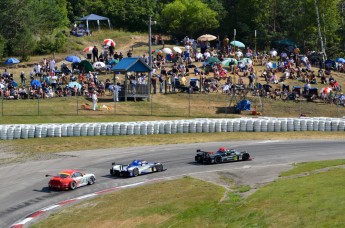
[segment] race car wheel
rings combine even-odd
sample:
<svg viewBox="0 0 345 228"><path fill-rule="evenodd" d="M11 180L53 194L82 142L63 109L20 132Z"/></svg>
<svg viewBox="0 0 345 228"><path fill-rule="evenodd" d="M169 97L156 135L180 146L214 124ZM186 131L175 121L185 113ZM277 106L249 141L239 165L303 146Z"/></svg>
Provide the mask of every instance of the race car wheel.
<svg viewBox="0 0 345 228"><path fill-rule="evenodd" d="M88 181L88 184L91 185L95 183L95 178L92 176L91 176Z"/></svg>
<svg viewBox="0 0 345 228"><path fill-rule="evenodd" d="M242 156L242 160L245 161L249 159L250 157L249 153L244 153Z"/></svg>
<svg viewBox="0 0 345 228"><path fill-rule="evenodd" d="M72 190L76 189L77 185L75 181L74 181L70 183L70 189Z"/></svg>
<svg viewBox="0 0 345 228"><path fill-rule="evenodd" d="M133 176L135 177L139 175L139 171L136 167L133 171Z"/></svg>
<svg viewBox="0 0 345 228"><path fill-rule="evenodd" d="M214 163L221 163L221 158L222 157L219 156L215 157L214 161L216 162Z"/></svg>
<svg viewBox="0 0 345 228"><path fill-rule="evenodd" d="M159 172L163 171L163 165L159 164L161 165L157 165L156 167L156 171Z"/></svg>

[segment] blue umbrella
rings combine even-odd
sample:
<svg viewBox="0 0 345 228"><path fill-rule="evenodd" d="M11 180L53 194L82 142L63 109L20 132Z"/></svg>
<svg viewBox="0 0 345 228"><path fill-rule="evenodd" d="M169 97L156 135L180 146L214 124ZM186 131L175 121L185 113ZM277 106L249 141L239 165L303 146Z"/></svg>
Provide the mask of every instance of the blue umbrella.
<svg viewBox="0 0 345 228"><path fill-rule="evenodd" d="M8 65L20 63L20 61L18 59L14 58L10 58L8 59L3 63L7 65Z"/></svg>
<svg viewBox="0 0 345 228"><path fill-rule="evenodd" d="M30 84L32 87L36 86L37 87L41 87L41 85L40 81L39 81L35 79L33 80L32 80Z"/></svg>
<svg viewBox="0 0 345 228"><path fill-rule="evenodd" d="M18 83L14 81L11 81L12 85L15 87L19 86L18 85Z"/></svg>
<svg viewBox="0 0 345 228"><path fill-rule="evenodd" d="M233 41L229 43L232 45L240 48L244 48L245 46L242 42L238 41Z"/></svg>
<svg viewBox="0 0 345 228"><path fill-rule="evenodd" d="M66 61L74 63L78 63L82 61L81 60L79 57L75 56L67 56L65 59Z"/></svg>
<svg viewBox="0 0 345 228"><path fill-rule="evenodd" d="M345 59L343 58L338 58L337 57L336 62L342 63L345 63Z"/></svg>
<svg viewBox="0 0 345 228"><path fill-rule="evenodd" d="M68 87L70 88L74 88L75 85L78 89L81 89L81 85L77 82L73 81L75 82L69 82Z"/></svg>

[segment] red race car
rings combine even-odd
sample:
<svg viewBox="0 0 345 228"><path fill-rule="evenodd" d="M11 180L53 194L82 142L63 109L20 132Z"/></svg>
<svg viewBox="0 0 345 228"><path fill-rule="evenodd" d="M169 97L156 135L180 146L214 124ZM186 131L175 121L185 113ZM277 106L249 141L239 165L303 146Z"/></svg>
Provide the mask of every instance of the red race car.
<svg viewBox="0 0 345 228"><path fill-rule="evenodd" d="M48 184L49 188L53 189L66 190L73 190L79 187L87 185L91 185L94 184L96 179L94 174L88 174L80 172L76 170L63 170L56 176L50 175L46 175L46 177L51 176L52 176Z"/></svg>

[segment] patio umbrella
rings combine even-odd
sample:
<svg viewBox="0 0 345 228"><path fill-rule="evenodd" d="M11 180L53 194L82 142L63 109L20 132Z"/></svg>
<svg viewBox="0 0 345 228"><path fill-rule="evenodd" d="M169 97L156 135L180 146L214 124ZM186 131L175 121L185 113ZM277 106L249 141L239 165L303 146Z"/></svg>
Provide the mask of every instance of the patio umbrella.
<svg viewBox="0 0 345 228"><path fill-rule="evenodd" d="M66 61L74 63L80 63L81 61L79 57L75 56L67 56L65 59Z"/></svg>
<svg viewBox="0 0 345 228"><path fill-rule="evenodd" d="M166 54L171 54L172 52L173 51L169 48L163 48L163 50L162 51Z"/></svg>
<svg viewBox="0 0 345 228"><path fill-rule="evenodd" d="M74 88L75 85L78 89L81 89L81 85L77 82L73 81L75 82L69 82L68 87L70 88Z"/></svg>
<svg viewBox="0 0 345 228"><path fill-rule="evenodd" d="M110 39L105 39L104 42L104 44L108 46L113 46L114 48L116 44L114 40Z"/></svg>
<svg viewBox="0 0 345 228"><path fill-rule="evenodd" d="M93 72L94 70L94 68L90 62L86 60L81 61L78 65L78 69L85 72L89 72L89 71Z"/></svg>
<svg viewBox="0 0 345 228"><path fill-rule="evenodd" d="M206 61L211 64L214 63L221 63L221 61L216 57L209 57L209 59L208 57Z"/></svg>
<svg viewBox="0 0 345 228"><path fill-rule="evenodd" d="M105 63L101 62L95 62L93 65L94 68L97 69L105 68Z"/></svg>
<svg viewBox="0 0 345 228"><path fill-rule="evenodd" d="M37 87L41 87L41 84L39 80L33 79L35 80L32 80L30 84L32 87L36 86Z"/></svg>
<svg viewBox="0 0 345 228"><path fill-rule="evenodd" d="M14 58L11 58L7 59L4 63L4 64L9 65L20 63L20 61L18 59Z"/></svg>
<svg viewBox="0 0 345 228"><path fill-rule="evenodd" d="M92 51L94 47L92 46L91 46L84 48L83 51L86 52L91 52Z"/></svg>
<svg viewBox="0 0 345 228"><path fill-rule="evenodd" d="M222 61L222 65L225 66L237 65L238 63L238 61L236 59L232 58L227 58Z"/></svg>
<svg viewBox="0 0 345 228"><path fill-rule="evenodd" d="M244 58L240 60L245 62L243 63L251 63L249 64L253 63L253 60L249 58Z"/></svg>
<svg viewBox="0 0 345 228"><path fill-rule="evenodd" d="M158 49L156 49L152 51L152 54L157 54L155 55L159 54L162 54L162 50Z"/></svg>
<svg viewBox="0 0 345 228"><path fill-rule="evenodd" d="M246 46L242 43L243 42L238 41L233 41L229 43L234 46L236 47L243 48Z"/></svg>
<svg viewBox="0 0 345 228"><path fill-rule="evenodd" d="M173 50L178 53L182 53L182 51L180 47L175 46L174 48L173 46Z"/></svg>
<svg viewBox="0 0 345 228"><path fill-rule="evenodd" d="M345 63L345 59L343 58L338 58L337 57L336 62L341 63Z"/></svg>
<svg viewBox="0 0 345 228"><path fill-rule="evenodd" d="M11 82L14 87L17 87L18 85L18 83L12 80Z"/></svg>
<svg viewBox="0 0 345 228"><path fill-rule="evenodd" d="M217 37L213 35L207 34L205 34L199 37L198 38L199 41L211 41L217 39Z"/></svg>
<svg viewBox="0 0 345 228"><path fill-rule="evenodd" d="M330 93L332 90L332 88L330 87L325 87L322 89L322 93Z"/></svg>

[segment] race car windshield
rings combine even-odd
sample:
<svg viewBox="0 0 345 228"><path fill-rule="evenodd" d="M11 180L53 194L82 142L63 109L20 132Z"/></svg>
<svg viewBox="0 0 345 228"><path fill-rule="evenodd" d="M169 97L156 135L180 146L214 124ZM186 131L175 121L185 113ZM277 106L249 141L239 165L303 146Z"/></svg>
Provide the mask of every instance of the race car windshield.
<svg viewBox="0 0 345 228"><path fill-rule="evenodd" d="M63 173L59 173L59 177L62 178L66 178L70 175L69 174Z"/></svg>

